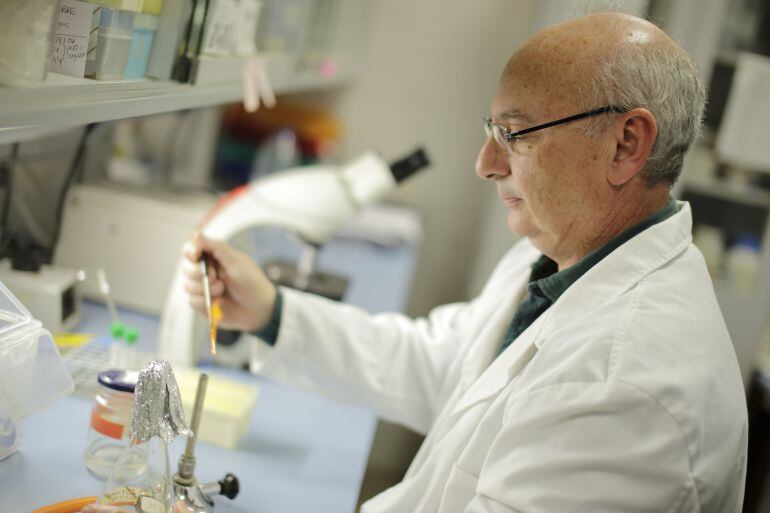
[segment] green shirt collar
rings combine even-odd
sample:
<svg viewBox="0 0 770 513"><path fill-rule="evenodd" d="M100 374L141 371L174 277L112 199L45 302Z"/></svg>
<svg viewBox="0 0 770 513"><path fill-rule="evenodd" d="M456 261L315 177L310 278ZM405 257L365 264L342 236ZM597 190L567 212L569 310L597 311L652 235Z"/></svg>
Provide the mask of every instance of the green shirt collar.
<svg viewBox="0 0 770 513"><path fill-rule="evenodd" d="M670 198L666 206L634 226L623 232L573 265L559 272L556 262L543 255L533 264L529 287L530 293L534 287L540 289L553 303L576 281L591 268L623 244L648 228L672 216L679 211L679 207L674 199Z"/></svg>

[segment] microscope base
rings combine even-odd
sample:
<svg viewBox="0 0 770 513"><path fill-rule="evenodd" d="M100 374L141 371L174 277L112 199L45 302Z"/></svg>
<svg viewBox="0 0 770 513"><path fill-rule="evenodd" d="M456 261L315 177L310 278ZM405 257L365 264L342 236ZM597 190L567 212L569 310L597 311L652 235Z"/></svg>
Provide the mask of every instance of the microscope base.
<svg viewBox="0 0 770 513"><path fill-rule="evenodd" d="M294 264L284 261L274 261L265 263L263 267L267 275L275 284L289 287L316 294L331 299L339 301L344 297L349 281L347 278L340 276L318 271L311 274L306 281L307 285L304 287L296 287L297 275L297 268Z"/></svg>

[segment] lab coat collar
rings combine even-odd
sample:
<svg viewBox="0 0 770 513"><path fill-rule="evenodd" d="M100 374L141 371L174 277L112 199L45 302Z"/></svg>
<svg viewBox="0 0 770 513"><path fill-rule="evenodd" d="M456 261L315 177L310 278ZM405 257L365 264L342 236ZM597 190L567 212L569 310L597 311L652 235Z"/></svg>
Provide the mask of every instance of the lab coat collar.
<svg viewBox="0 0 770 513"><path fill-rule="evenodd" d="M452 409L448 422L476 404L498 394L527 364L544 345L548 334L603 303L620 295L653 271L671 260L687 248L691 241L692 220L690 207L687 202L678 202L680 209L678 213L642 232L622 245L584 274L544 313L529 326L511 345L489 364L491 347L497 350L501 331L510 320L521 298L521 291L526 285L529 275L523 272L521 282L517 284L518 294L495 311L489 323L479 335L480 342L468 356L460 385L461 389L466 390Z"/></svg>
<svg viewBox="0 0 770 513"><path fill-rule="evenodd" d="M648 275L670 261L685 250L691 243L692 216L689 203L678 201L679 211L672 216L648 228L620 246L590 269L570 287L563 294L549 309L544 329L546 333L566 325L578 316L584 315L608 300L616 298L631 288ZM547 339L542 337L535 342L539 350Z"/></svg>

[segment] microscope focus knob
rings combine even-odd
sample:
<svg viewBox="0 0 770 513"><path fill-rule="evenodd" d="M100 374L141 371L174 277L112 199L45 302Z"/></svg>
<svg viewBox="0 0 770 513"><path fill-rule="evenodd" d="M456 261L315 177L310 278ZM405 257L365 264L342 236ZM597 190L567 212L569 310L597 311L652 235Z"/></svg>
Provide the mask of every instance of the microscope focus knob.
<svg viewBox="0 0 770 513"><path fill-rule="evenodd" d="M230 499L234 499L238 495L239 491L239 482L238 477L231 473L227 473L223 479L218 482L220 486L220 494Z"/></svg>

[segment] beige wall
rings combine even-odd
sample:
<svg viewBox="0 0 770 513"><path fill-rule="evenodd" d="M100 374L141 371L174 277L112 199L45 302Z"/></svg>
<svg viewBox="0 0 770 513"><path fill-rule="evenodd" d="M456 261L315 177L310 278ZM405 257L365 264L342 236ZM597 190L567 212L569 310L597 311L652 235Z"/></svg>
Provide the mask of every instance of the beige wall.
<svg viewBox="0 0 770 513"><path fill-rule="evenodd" d="M416 206L424 213L426 227L424 243L410 301L409 313L422 315L435 305L468 298L473 276L487 273L477 269L477 253L484 253L483 266L492 266L500 240L495 234L502 234L504 246L513 238L505 229L505 217L490 215L490 201L498 205L492 185L481 181L474 174L475 157L484 139L480 118L489 113L489 103L495 92L499 75L506 61L529 33L534 0L372 0L368 32L361 53L360 69L351 87L333 96L336 110L346 127L346 153L352 155L369 148L377 149L389 158L397 157L420 144L425 146L432 162L432 169L407 182L392 196L393 200ZM420 440L397 426L380 423L360 498L365 499L399 480ZM480 250L492 238L497 243Z"/></svg>
<svg viewBox="0 0 770 513"><path fill-rule="evenodd" d="M483 140L481 117L486 114L501 71L507 59L529 33L534 1L486 0L482 2L459 0L373 0L366 45L362 50L361 67L353 86L338 96L337 111L346 126L347 154L373 147L389 157L395 157L419 144L425 144L433 165L429 171L410 180L393 196L395 200L419 207L425 215L426 235L410 304L410 313L421 315L437 304L466 298L476 259L476 246L487 219L490 184L484 183L474 175L475 156ZM504 219L492 219L504 224Z"/></svg>

